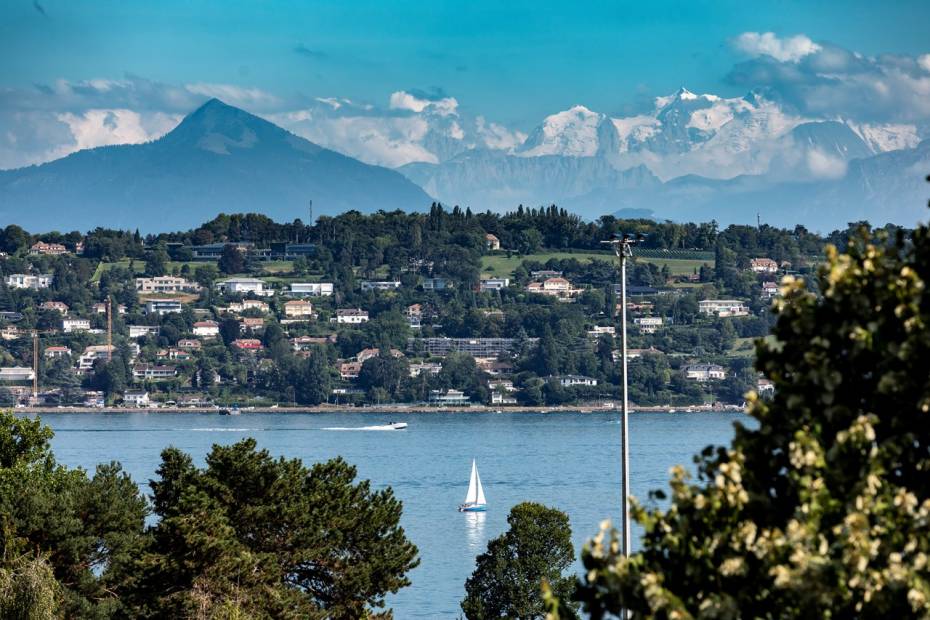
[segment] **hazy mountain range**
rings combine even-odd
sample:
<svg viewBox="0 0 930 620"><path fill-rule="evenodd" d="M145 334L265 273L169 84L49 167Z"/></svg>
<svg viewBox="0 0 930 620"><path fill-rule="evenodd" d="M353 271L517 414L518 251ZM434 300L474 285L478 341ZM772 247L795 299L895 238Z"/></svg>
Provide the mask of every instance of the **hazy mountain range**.
<svg viewBox="0 0 930 620"><path fill-rule="evenodd" d="M547 117L526 134L460 112L454 99L421 100L396 92L391 107L404 111L387 126L349 100L321 99L311 109L262 119L213 99L186 117L175 129L151 143L88 149L45 164L0 173L0 218L34 230L88 228L99 225L155 231L184 228L210 218L220 211L261 211L277 219L307 218L307 203L312 198L316 216L348 210L423 209L433 199L478 210L557 204L589 218L616 212L682 220L755 223L757 215L765 222L787 226L799 223L824 232L858 219L909 224L926 218L930 148L928 128L909 124L858 124L839 118L810 118L773 96L754 91L736 99L680 91L655 100L651 112L625 117L610 116L579 105ZM345 155L323 147L338 145Z"/></svg>
<svg viewBox="0 0 930 620"><path fill-rule="evenodd" d="M280 221L308 218L308 203L313 199L314 215L334 215L349 209L427 209L432 199L419 187L397 172L365 163L314 144L252 114L212 99L186 117L177 127L159 139L145 144L98 147L77 152L46 164L0 172L0 222L19 224L32 231L59 230L85 230L98 226L156 231L177 230L196 226L222 212L261 212Z"/></svg>

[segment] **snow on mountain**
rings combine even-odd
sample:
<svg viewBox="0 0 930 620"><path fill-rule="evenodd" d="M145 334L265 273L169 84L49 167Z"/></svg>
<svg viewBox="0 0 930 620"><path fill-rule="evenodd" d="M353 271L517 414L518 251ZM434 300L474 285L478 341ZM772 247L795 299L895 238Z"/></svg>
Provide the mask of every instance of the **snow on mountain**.
<svg viewBox="0 0 930 620"><path fill-rule="evenodd" d="M606 119L605 115L593 112L584 106L575 104L571 109L548 116L541 125L536 128L516 151L519 156L532 157L547 155L559 155L573 157L594 156L598 150L598 128Z"/></svg>

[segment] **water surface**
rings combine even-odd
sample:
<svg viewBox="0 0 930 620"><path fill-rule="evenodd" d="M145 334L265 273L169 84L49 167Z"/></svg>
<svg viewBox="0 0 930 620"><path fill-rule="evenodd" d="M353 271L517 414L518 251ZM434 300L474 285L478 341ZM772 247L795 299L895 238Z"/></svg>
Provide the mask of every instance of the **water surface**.
<svg viewBox="0 0 930 620"><path fill-rule="evenodd" d="M421 565L410 574L412 585L389 599L397 618L459 618L464 579L472 572L475 556L485 550L487 541L505 531L508 508L522 501L536 501L568 512L576 548L597 531L600 520L619 517L620 496L619 417L616 413L497 414L493 413L353 413L309 414L244 412L241 416L190 413L50 414L42 417L57 432L51 444L60 463L92 469L99 462L118 460L140 485L154 476L161 450L171 444L191 454L200 466L212 444L228 444L250 436L276 456L298 457L309 463L340 456L358 467L359 475L372 481L374 487L391 486L404 505L402 525L421 553ZM733 436L733 421L748 422L747 416L730 413L638 413L631 415L631 492L644 501L650 489L666 488L669 468L675 464L692 465L692 455L708 444L726 445ZM466 492L472 457L476 458L489 504L486 514L463 514L456 511ZM405 431L370 431L354 429L394 421L410 423Z"/></svg>

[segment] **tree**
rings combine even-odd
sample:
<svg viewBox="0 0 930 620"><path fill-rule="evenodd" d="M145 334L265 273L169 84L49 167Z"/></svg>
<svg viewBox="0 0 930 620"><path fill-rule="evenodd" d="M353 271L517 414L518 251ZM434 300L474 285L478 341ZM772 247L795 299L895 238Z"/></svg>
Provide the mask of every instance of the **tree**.
<svg viewBox="0 0 930 620"><path fill-rule="evenodd" d="M0 600L0 617L42 618L53 612L55 617L107 618L120 615L122 608L121 596L131 579L129 567L145 543L144 528L146 505L135 484L116 464L99 465L92 478L83 470L70 470L57 464L49 448L52 431L38 420L20 419L8 412L0 412Z"/></svg>
<svg viewBox="0 0 930 620"><path fill-rule="evenodd" d="M399 525L401 504L389 489L373 491L367 481L355 481L356 469L338 458L306 468L299 460L274 459L251 438L230 446L213 446L204 469L195 468L189 456L172 447L164 451L156 479L151 483L154 511L161 519L154 527L153 543L139 560L140 576L131 598L134 617L192 617L229 617L227 604L244 617L294 617L346 619L381 616L372 611L384 607L384 596L410 584L406 574L417 565L417 550Z"/></svg>
<svg viewBox="0 0 930 620"><path fill-rule="evenodd" d="M221 256L218 262L218 267L221 272L228 275L240 273L244 272L246 267L246 262L243 252L236 246L232 244L226 244L223 249Z"/></svg>
<svg viewBox="0 0 930 620"><path fill-rule="evenodd" d="M543 582L547 583L550 591L567 600L574 588L574 578L562 573L572 564L574 553L568 516L563 512L535 503L526 502L514 506L508 516L509 529L501 536L490 541L486 552L477 558L475 570L465 583L466 596L460 605L468 620L481 620L491 618L537 619L545 617L545 608L542 593ZM570 607L566 607L568 618L572 612Z"/></svg>
<svg viewBox="0 0 930 620"><path fill-rule="evenodd" d="M289 382L296 387L294 393L297 403L304 405L318 405L328 401L331 390L330 366L323 347L315 345L307 358L303 359L295 365L295 378Z"/></svg>
<svg viewBox="0 0 930 620"><path fill-rule="evenodd" d="M146 257L145 275L148 277L164 276L167 272L168 262L170 258L164 246L160 245L152 250Z"/></svg>
<svg viewBox="0 0 930 620"><path fill-rule="evenodd" d="M666 510L634 508L634 515L645 529L641 551L628 559L618 556L616 533L601 532L582 556L586 574L579 596L593 619L626 608L640 618L825 618L877 618L926 617L930 612L930 478L926 475L930 464L930 384L930 229L920 225L908 239L901 231L892 238L863 229L849 238L846 255L830 247L817 279L823 296L815 296L801 280L789 281L778 304L774 341L757 343L757 367L776 385L773 399L764 402L751 394L750 413L759 422L756 429L739 426L730 449L706 449L697 461L697 479L693 482L680 467L673 473L671 506Z"/></svg>

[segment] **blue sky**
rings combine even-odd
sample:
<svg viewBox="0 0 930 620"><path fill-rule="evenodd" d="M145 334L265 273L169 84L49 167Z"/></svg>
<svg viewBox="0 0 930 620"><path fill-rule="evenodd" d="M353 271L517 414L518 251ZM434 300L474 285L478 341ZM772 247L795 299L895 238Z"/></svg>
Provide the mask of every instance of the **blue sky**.
<svg viewBox="0 0 930 620"><path fill-rule="evenodd" d="M888 53L920 54L929 51L930 2L559 2L507 2L480 0L465 2L292 2L163 0L156 2L37 0L45 15L29 0L5 0L0 7L0 86L21 86L58 80L114 79L129 75L165 82L211 82L259 88L285 96L337 96L379 103L399 89L456 95L463 108L527 128L543 115L579 102L609 113L621 113L644 98L667 93L683 84L694 91L734 95L741 89L723 80L739 55L726 42L745 31L773 32L785 36L798 33L867 54Z"/></svg>
<svg viewBox="0 0 930 620"><path fill-rule="evenodd" d="M903 56L911 66L907 96L923 97L928 86L916 67L929 60L930 1L811 1L565 2L474 0L467 2L360 1L278 2L255 0L0 0L0 169L43 161L90 145L156 138L210 94L278 121L323 97L348 99L361 110L387 109L392 94L402 91L423 99L453 98L458 114L485 117L519 136L531 131L545 116L579 103L610 116L630 115L649 108L655 98L685 86L692 91L738 97L758 85L776 88L787 80L786 92L801 109L809 104L810 79L798 86L799 57L784 56L761 44L735 44L744 33L771 33L779 46L794 37L827 51L838 50L853 80L858 57ZM859 91L832 102L838 115L851 114ZM857 112L862 114L871 103L867 99Z"/></svg>

